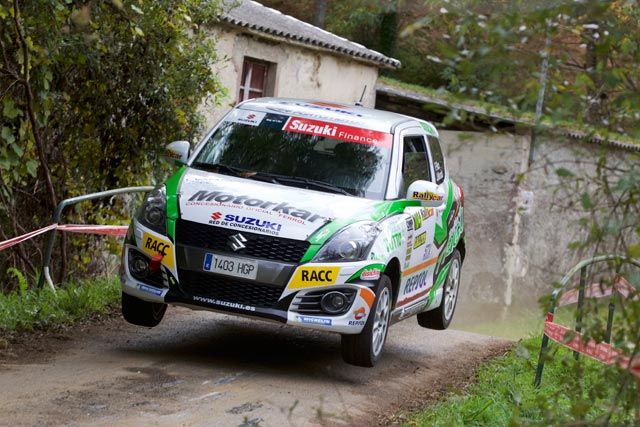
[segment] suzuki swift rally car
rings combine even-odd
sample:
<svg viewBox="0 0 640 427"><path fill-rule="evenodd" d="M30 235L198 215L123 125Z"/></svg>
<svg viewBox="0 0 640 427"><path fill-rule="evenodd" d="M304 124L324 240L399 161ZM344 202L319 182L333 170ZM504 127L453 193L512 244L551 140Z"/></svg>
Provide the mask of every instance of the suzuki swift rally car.
<svg viewBox="0 0 640 427"><path fill-rule="evenodd" d="M427 122L393 113L347 105L290 99L264 98L239 103L213 128L191 154L188 142L178 141L167 145L166 157L180 168L162 185L147 194L127 233L123 250L122 287L122 310L125 320L141 326L156 326L164 315L167 303L276 321L290 325L340 333L344 361L361 366L373 366L381 356L389 325L415 315L420 326L445 330L452 320L457 300L461 267L465 254L462 190L449 176L436 129Z"/></svg>

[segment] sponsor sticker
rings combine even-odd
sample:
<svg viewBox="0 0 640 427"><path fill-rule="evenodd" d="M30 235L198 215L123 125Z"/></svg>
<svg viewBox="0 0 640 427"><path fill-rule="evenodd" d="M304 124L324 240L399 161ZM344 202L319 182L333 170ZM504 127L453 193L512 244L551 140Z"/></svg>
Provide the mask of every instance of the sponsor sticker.
<svg viewBox="0 0 640 427"><path fill-rule="evenodd" d="M385 248L387 252L391 252L400 247L402 243L402 234L398 232L390 236L385 236L383 239L384 245L385 243Z"/></svg>
<svg viewBox="0 0 640 427"><path fill-rule="evenodd" d="M296 315L296 320L302 323L313 324L321 325L330 326L332 325L332 321L331 319L315 317L307 316L302 316L298 315L297 317Z"/></svg>
<svg viewBox="0 0 640 427"><path fill-rule="evenodd" d="M362 114L352 111L350 111L348 106L343 105L324 102L312 102L308 104L297 104L299 105L308 106L312 108L319 108L323 110L334 112L361 117L362 117Z"/></svg>
<svg viewBox="0 0 640 427"><path fill-rule="evenodd" d="M296 271L289 285L290 288L303 288L335 284L337 280L340 269L340 267L314 267L299 267Z"/></svg>
<svg viewBox="0 0 640 427"><path fill-rule="evenodd" d="M281 130L284 126L289 118L289 116L271 113L267 113L259 126L264 127Z"/></svg>
<svg viewBox="0 0 640 427"><path fill-rule="evenodd" d="M255 211L269 215L273 214L285 219L293 220L294 219L313 222L326 219L322 216L303 209L300 209L285 202L277 202L267 201L253 196L245 195L235 195L216 190L217 191L198 190L190 196L185 203L185 206L226 206L234 208L244 208L250 211Z"/></svg>
<svg viewBox="0 0 640 427"><path fill-rule="evenodd" d="M166 149L164 154L168 157L174 159L178 160L181 159L181 155L172 149Z"/></svg>
<svg viewBox="0 0 640 427"><path fill-rule="evenodd" d="M282 228L282 224L269 220L262 220L248 216L228 214L224 215L220 212L214 212L211 216L208 224L242 229L252 231L278 236Z"/></svg>
<svg viewBox="0 0 640 427"><path fill-rule="evenodd" d="M413 221L411 217L406 217L405 220L408 233L409 232L413 231L414 229L413 225Z"/></svg>
<svg viewBox="0 0 640 427"><path fill-rule="evenodd" d="M230 308L237 309L254 312L256 311L256 307L243 304L239 303L230 302L213 298L198 296L192 296L193 301L198 302Z"/></svg>
<svg viewBox="0 0 640 427"><path fill-rule="evenodd" d="M370 269L366 269L361 273L360 278L362 280L377 280L379 279L381 274L381 270L378 268L374 268Z"/></svg>
<svg viewBox="0 0 640 427"><path fill-rule="evenodd" d="M379 146L387 148L391 148L392 138L391 134L370 130L334 123L296 117L292 117L283 130L294 132L307 134L311 135L328 137L345 141L369 145Z"/></svg>
<svg viewBox="0 0 640 427"><path fill-rule="evenodd" d="M138 282L137 287L140 291L152 294L157 296L161 296L163 292L163 290L150 286L149 286L145 284L139 283Z"/></svg>
<svg viewBox="0 0 640 427"><path fill-rule="evenodd" d="M239 123L245 124L253 126L259 126L267 113L262 112L248 111L238 109L236 114L238 114L233 121Z"/></svg>
<svg viewBox="0 0 640 427"><path fill-rule="evenodd" d="M366 314L366 309L363 307L361 307L353 311L354 319L357 320L361 320Z"/></svg>
<svg viewBox="0 0 640 427"><path fill-rule="evenodd" d="M433 216L434 212L434 208L422 208L420 211L420 213L422 220L425 220Z"/></svg>
<svg viewBox="0 0 640 427"><path fill-rule="evenodd" d="M430 258L433 246L433 245L434 244L430 243L426 245L425 248L423 255L422 260L425 261Z"/></svg>
<svg viewBox="0 0 640 427"><path fill-rule="evenodd" d="M412 199L414 199L426 201L439 201L443 200L443 196L438 195L432 192L427 191L425 192L414 191L412 195Z"/></svg>
<svg viewBox="0 0 640 427"><path fill-rule="evenodd" d="M171 268L175 268L174 260L173 245L171 242L155 236L143 231L142 250L152 257L159 253L163 255L162 263Z"/></svg>
<svg viewBox="0 0 640 427"><path fill-rule="evenodd" d="M320 111L326 111L344 114L350 116L362 117L362 114L350 110L349 106L324 102L311 102L309 103L297 102L282 101L278 103L281 105L293 105L293 106L310 108L319 110Z"/></svg>
<svg viewBox="0 0 640 427"><path fill-rule="evenodd" d="M403 294L405 295L411 293L420 289L426 286L427 271L422 271L409 277L406 282L404 287Z"/></svg>
<svg viewBox="0 0 640 427"><path fill-rule="evenodd" d="M415 249L421 246L426 243L426 232L424 232L419 235L415 237L414 246L413 244L413 249Z"/></svg>
<svg viewBox="0 0 640 427"><path fill-rule="evenodd" d="M369 259L373 261L384 261L385 258L383 254L378 254L372 251L370 255Z"/></svg>
<svg viewBox="0 0 640 427"><path fill-rule="evenodd" d="M317 241L321 241L325 238L331 233L331 229L329 228L325 228L316 234L314 239Z"/></svg>

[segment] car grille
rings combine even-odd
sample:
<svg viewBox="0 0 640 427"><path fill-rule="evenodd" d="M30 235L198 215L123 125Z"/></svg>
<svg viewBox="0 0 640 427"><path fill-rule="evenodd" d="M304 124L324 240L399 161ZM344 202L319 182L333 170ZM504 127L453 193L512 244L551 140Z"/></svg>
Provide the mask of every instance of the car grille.
<svg viewBox="0 0 640 427"><path fill-rule="evenodd" d="M277 287L270 285L252 282L245 282L231 278L188 270L178 269L180 284L184 292L192 296L198 296L263 308L271 308L279 299L283 291L284 287Z"/></svg>
<svg viewBox="0 0 640 427"><path fill-rule="evenodd" d="M309 242L263 235L241 231L242 235L246 238L245 248L237 252L231 252L227 244L229 236L236 234L240 231L178 219L176 223L176 244L186 245L203 248L220 254L228 253L276 261L299 263L309 247Z"/></svg>

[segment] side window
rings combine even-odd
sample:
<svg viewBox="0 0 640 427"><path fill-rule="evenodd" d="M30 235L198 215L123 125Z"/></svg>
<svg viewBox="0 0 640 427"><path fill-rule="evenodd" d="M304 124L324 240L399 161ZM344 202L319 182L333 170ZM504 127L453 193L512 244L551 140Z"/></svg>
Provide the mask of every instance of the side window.
<svg viewBox="0 0 640 427"><path fill-rule="evenodd" d="M444 157L441 149L440 144L437 138L432 136L428 136L429 147L433 161L434 171L435 172L436 184L440 184L444 181L445 175L445 170Z"/></svg>
<svg viewBox="0 0 640 427"><path fill-rule="evenodd" d="M424 137L420 136L406 136L403 142L404 147L403 168L404 190L405 195L410 184L417 180L431 180L430 171L425 143Z"/></svg>

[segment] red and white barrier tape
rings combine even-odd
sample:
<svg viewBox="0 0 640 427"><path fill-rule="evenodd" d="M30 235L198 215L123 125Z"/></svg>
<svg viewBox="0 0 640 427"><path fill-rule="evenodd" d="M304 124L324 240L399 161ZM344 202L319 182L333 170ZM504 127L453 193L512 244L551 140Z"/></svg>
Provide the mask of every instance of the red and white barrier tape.
<svg viewBox="0 0 640 427"><path fill-rule="evenodd" d="M66 224L64 225L53 224L20 236L0 242L0 251L44 233L53 229L57 229L63 231L94 234L108 235L123 236L127 233L128 226L102 225L78 225Z"/></svg>
<svg viewBox="0 0 640 427"><path fill-rule="evenodd" d="M614 290L617 290L623 297L627 298L638 290L620 275L616 275L614 281L613 285L607 285L595 283L585 287L585 297L599 299L613 295ZM579 289L572 289L564 293L558 301L558 307L564 306L577 303L579 298Z"/></svg>
<svg viewBox="0 0 640 427"><path fill-rule="evenodd" d="M84 225L69 224L65 225L60 225L56 228L59 230L78 233L84 233L106 235L125 236L127 231L128 226L107 225Z"/></svg>
<svg viewBox="0 0 640 427"><path fill-rule="evenodd" d="M21 236L19 236L0 242L0 250L3 250L21 242L29 239L53 229L57 228L58 226L57 224L53 224L48 226L25 234Z"/></svg>
<svg viewBox="0 0 640 427"><path fill-rule="evenodd" d="M605 342L596 343L594 339L589 339L585 344L584 335L569 328L555 323L553 323L553 314L549 313L545 322L544 333L551 339L563 346L585 355L593 359L609 365L618 365L625 369L629 369L634 376L640 378L640 358L636 357L632 360L620 350L615 349ZM570 332L576 336L568 343L565 339L565 335Z"/></svg>

